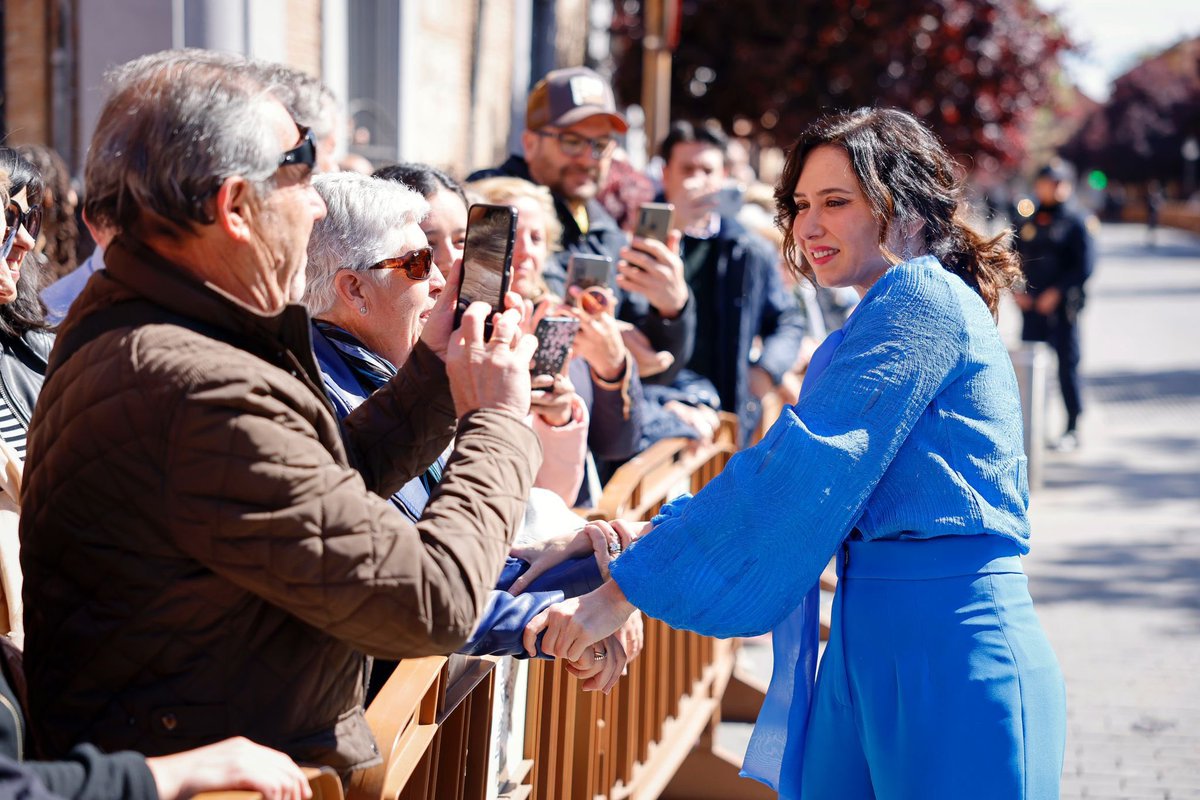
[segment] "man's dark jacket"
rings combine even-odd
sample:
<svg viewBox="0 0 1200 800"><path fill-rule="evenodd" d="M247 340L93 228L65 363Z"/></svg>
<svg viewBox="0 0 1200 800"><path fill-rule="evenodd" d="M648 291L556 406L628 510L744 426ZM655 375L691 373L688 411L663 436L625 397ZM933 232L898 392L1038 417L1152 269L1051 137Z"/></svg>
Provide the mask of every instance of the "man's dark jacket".
<svg viewBox="0 0 1200 800"><path fill-rule="evenodd" d="M614 265L619 261L621 249L628 245L629 239L601 204L593 199L586 203L589 225L588 233L583 233L564 200L555 193L553 197L557 215L563 229L562 250L553 261L547 263L543 275L549 289L560 297L565 295L566 266L573 253L602 255L612 258ZM625 292L617 287L616 291L619 302L617 317L631 323L645 333L655 350L669 352L675 357L672 366L659 375L641 378L644 383L669 383L690 359L697 322L695 305L691 298L678 317L666 320L652 307L644 296ZM468 182L493 177L516 177L535 183L525 158L513 155L497 168L479 170L469 176Z"/></svg>
<svg viewBox="0 0 1200 800"><path fill-rule="evenodd" d="M749 369L755 365L765 370L777 384L794 365L805 330L802 313L793 294L784 287L777 264L778 256L769 244L749 231L733 218L722 217L715 237L717 252L715 263L714 307L696 310L706 323L698 336L715 337L716 373L705 375L717 388L723 408L738 414L740 430L744 436L755 429L760 412L759 401L749 392ZM751 361L751 349L756 336L762 336L762 348L757 360Z"/></svg>
<svg viewBox="0 0 1200 800"><path fill-rule="evenodd" d="M31 429L21 520L30 726L46 758L61 757L80 741L158 756L242 735L306 762L328 765L343 773L378 762L377 750L363 715L363 654L396 659L454 651L467 640L505 559L541 458L540 444L521 418L490 408L456 419L444 363L421 342L398 374L339 424L323 391L312 349L308 315L299 305L263 315L123 235L106 250L107 270L94 274L60 330ZM431 462L457 437L438 493L416 526L384 500ZM89 330L106 317L112 328Z"/></svg>
<svg viewBox="0 0 1200 800"><path fill-rule="evenodd" d="M1032 217L1017 225L1016 248L1020 257L1026 281L1026 293L1035 298L1048 289L1057 288L1063 298L1054 316L1061 323L1074 324L1075 317L1084 305L1084 284L1093 271L1095 254L1093 238L1088 228L1088 217L1080 210L1068 203L1039 207ZM1034 311L1024 312L1025 329L1022 337L1030 341L1046 340L1048 335L1048 319Z"/></svg>

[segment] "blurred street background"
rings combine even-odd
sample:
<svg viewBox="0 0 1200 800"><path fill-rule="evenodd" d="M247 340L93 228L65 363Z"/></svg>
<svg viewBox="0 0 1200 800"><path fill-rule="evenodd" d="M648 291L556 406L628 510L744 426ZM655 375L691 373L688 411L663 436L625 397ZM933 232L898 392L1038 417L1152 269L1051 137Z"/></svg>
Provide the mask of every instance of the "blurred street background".
<svg viewBox="0 0 1200 800"><path fill-rule="evenodd" d="M1063 797L1200 798L1200 477L1200 237L1170 231L1149 249L1144 226L1112 225L1102 229L1099 265L1084 318L1085 386L1090 405L1079 451L1049 456L1045 485L1032 500L1034 545L1027 562L1033 597L1067 676L1069 727Z"/></svg>

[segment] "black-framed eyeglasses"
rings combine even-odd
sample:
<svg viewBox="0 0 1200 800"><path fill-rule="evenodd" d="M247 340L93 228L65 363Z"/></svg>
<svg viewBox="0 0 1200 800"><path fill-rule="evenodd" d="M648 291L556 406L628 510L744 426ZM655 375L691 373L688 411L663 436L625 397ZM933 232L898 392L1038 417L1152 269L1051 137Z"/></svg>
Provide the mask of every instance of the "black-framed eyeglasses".
<svg viewBox="0 0 1200 800"><path fill-rule="evenodd" d="M385 269L402 269L411 280L418 281L430 279L433 266L433 249L429 247L424 247L393 258L385 259L370 266L368 270Z"/></svg>
<svg viewBox="0 0 1200 800"><path fill-rule="evenodd" d="M594 139L581 136L577 134L565 131L556 131L538 130L533 132L539 136L557 139L559 147L564 155L571 157L577 157L588 151L593 159L599 160L610 154L616 145L616 140L611 137L601 137Z"/></svg>
<svg viewBox="0 0 1200 800"><path fill-rule="evenodd" d="M40 205L33 205L23 212L16 201L10 201L5 213L5 220L9 231L15 235L18 227L23 226L32 238L36 240L40 232L43 218L43 212Z"/></svg>
<svg viewBox="0 0 1200 800"><path fill-rule="evenodd" d="M316 164L316 145L310 128L298 125L301 136L300 143L293 148L283 153L279 162L279 167L295 164L301 164L307 166L311 169Z"/></svg>

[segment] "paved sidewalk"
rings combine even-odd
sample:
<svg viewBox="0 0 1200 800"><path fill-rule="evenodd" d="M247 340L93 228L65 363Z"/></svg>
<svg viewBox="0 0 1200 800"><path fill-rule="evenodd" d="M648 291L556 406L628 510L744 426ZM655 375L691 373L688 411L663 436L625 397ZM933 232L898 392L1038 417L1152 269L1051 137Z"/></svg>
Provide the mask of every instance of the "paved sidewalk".
<svg viewBox="0 0 1200 800"><path fill-rule="evenodd" d="M1032 497L1033 550L1026 562L1036 606L1059 656L1068 683L1069 729L1062 798L1200 798L1200 238L1160 229L1157 249L1147 249L1142 226L1107 226L1100 236L1101 253L1083 322L1085 415L1081 424L1083 447L1075 453L1050 455L1045 466L1046 486ZM1060 401L1053 394L1051 432L1061 429Z"/></svg>

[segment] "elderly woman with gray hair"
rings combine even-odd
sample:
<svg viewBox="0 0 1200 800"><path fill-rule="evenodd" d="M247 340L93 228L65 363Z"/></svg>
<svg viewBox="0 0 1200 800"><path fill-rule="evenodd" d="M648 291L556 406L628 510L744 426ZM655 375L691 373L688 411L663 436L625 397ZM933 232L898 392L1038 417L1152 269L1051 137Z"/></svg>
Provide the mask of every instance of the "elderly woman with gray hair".
<svg viewBox="0 0 1200 800"><path fill-rule="evenodd" d="M316 176L314 186L326 205L327 215L315 224L308 248L307 283L302 301L312 314L314 351L323 376L325 390L338 414L344 417L395 374L409 356L440 293L456 290L457 270L449 283L436 263L420 224L430 206L420 195L396 183L352 173ZM473 636L460 651L471 654L522 655L521 636L526 622L547 606L600 585L600 569L590 557L567 563L566 568L535 583L534 592L515 597L504 591L527 569L526 563L510 557ZM588 427L585 420L554 428L533 415L531 421L546 454L545 463L560 472L566 464L575 470L574 489L578 488ZM390 498L393 504L412 519L418 519L440 481L445 454ZM612 658L599 658L584 677L597 676L596 685L605 685L621 673L625 647L612 647ZM372 675L372 686L379 686L379 674Z"/></svg>

